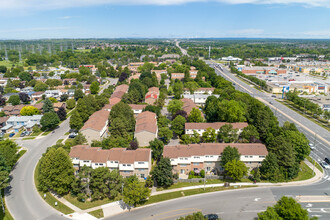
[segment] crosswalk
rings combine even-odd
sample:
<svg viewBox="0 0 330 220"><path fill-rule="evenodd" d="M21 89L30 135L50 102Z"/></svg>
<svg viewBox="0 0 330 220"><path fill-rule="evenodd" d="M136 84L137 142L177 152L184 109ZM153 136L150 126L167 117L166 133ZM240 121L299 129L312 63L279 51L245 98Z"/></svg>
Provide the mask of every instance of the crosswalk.
<svg viewBox="0 0 330 220"><path fill-rule="evenodd" d="M326 175L322 177L325 181L326 180L330 181L330 176Z"/></svg>

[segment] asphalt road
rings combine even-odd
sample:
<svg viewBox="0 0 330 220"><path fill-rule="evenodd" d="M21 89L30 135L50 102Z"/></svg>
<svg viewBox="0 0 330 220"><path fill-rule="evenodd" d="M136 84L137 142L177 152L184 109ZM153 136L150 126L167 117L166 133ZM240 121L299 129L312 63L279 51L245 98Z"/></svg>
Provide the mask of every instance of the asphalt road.
<svg viewBox="0 0 330 220"><path fill-rule="evenodd" d="M177 41L175 42L177 47L180 49L183 56L189 56L186 49L183 49L182 46L181 48L179 44L180 42L181 41Z"/></svg>
<svg viewBox="0 0 330 220"><path fill-rule="evenodd" d="M55 130L55 133L51 133L48 135L39 139L21 141L17 141L18 144L27 148L28 149L24 156L20 160L11 174L12 179L10 183L10 188L7 190L5 199L9 210L15 220L33 220L50 219L54 220L67 218L61 216L61 214L44 202L36 190L34 183L34 169L42 155L46 151L47 147L54 145L58 139L62 139L64 135L69 129L69 121L68 119L62 123L59 128Z"/></svg>
<svg viewBox="0 0 330 220"><path fill-rule="evenodd" d="M266 104L270 107L278 119L281 125L286 121L292 122L296 124L297 128L309 139L310 143L313 143L316 149L311 153L311 156L319 161L324 160L325 157L330 157L330 144L329 146L330 138L330 132L322 127L318 125L304 117L282 104L276 101L275 98L271 97L272 94L265 93L258 90L245 83L229 72L229 71L223 67L221 71L219 68L215 68L217 74L223 76L228 80L235 83L235 88L240 91L247 93L256 98L264 100ZM212 62L208 61L208 65ZM272 102L272 104L269 103Z"/></svg>

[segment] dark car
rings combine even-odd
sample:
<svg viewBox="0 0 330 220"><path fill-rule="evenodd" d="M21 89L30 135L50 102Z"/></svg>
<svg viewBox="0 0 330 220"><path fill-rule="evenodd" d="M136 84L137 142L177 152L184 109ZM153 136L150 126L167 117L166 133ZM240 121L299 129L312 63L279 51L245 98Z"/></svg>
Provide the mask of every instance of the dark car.
<svg viewBox="0 0 330 220"><path fill-rule="evenodd" d="M204 215L204 219L205 218L209 220L218 220L219 219L218 215L214 214L206 214L208 215Z"/></svg>
<svg viewBox="0 0 330 220"><path fill-rule="evenodd" d="M15 134L16 133L11 133L10 132L9 137L13 137Z"/></svg>
<svg viewBox="0 0 330 220"><path fill-rule="evenodd" d="M329 158L325 158L324 161L329 164L330 164L330 162Z"/></svg>
<svg viewBox="0 0 330 220"><path fill-rule="evenodd" d="M26 134L25 130L24 133L23 131L20 135L20 137L24 137Z"/></svg>

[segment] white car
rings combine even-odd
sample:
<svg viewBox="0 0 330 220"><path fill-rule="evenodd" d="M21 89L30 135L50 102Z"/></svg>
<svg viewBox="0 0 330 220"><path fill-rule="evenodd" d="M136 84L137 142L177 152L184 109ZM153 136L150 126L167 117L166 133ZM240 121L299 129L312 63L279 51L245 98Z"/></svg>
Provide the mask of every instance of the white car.
<svg viewBox="0 0 330 220"><path fill-rule="evenodd" d="M311 150L315 150L315 148L313 144L309 144Z"/></svg>
<svg viewBox="0 0 330 220"><path fill-rule="evenodd" d="M326 169L330 169L330 165L328 164L324 161L323 161L320 163L322 167Z"/></svg>

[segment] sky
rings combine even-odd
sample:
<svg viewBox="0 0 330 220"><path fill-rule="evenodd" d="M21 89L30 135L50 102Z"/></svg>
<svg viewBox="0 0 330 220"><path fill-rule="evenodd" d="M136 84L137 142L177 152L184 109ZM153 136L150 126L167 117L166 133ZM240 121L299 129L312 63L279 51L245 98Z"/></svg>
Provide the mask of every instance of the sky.
<svg viewBox="0 0 330 220"><path fill-rule="evenodd" d="M330 0L0 0L0 39L30 39L53 38L311 38L330 39Z"/></svg>

